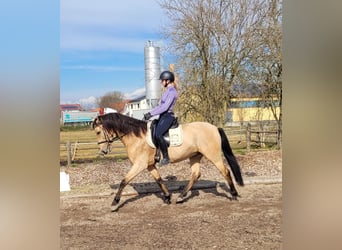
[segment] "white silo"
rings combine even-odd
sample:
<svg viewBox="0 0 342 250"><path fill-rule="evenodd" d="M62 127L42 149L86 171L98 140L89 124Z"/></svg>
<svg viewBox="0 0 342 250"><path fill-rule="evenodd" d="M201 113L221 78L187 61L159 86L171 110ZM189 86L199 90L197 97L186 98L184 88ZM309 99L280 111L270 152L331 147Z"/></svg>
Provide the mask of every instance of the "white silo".
<svg viewBox="0 0 342 250"><path fill-rule="evenodd" d="M146 99L151 109L157 105L161 95L161 87L159 77L161 72L161 68L160 47L154 45L152 41L148 41L144 49L145 74L146 95Z"/></svg>

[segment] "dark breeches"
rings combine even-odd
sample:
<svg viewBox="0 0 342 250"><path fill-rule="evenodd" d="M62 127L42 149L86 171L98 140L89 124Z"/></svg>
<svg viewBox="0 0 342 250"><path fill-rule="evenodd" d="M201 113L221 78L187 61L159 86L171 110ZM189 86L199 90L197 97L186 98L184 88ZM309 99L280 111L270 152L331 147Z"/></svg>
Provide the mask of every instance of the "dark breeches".
<svg viewBox="0 0 342 250"><path fill-rule="evenodd" d="M168 130L171 126L174 120L174 116L173 113L166 113L160 116L160 117L157 125L155 134L156 138L160 137L161 136L168 131Z"/></svg>

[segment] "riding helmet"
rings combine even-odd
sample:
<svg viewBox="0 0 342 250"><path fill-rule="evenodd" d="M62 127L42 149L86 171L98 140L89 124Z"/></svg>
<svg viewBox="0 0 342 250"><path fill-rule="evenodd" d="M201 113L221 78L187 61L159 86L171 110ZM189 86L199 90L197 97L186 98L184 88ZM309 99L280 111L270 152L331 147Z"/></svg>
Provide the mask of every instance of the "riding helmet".
<svg viewBox="0 0 342 250"><path fill-rule="evenodd" d="M171 80L169 81L174 82L174 74L172 72L168 71L163 71L160 75L159 79L162 80Z"/></svg>

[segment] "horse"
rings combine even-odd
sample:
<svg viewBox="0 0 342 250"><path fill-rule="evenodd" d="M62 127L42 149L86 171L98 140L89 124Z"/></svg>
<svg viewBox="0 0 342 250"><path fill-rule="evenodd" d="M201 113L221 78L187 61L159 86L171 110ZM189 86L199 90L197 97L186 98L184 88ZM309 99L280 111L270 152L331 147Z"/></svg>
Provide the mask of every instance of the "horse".
<svg viewBox="0 0 342 250"><path fill-rule="evenodd" d="M163 201L167 204L171 204L171 195L166 186L156 166L155 157L156 149L152 147L147 143L146 136L148 130L146 121L140 120L118 113L109 113L95 117L92 127L95 131L99 148L99 154L105 155L110 151L111 143L120 139L126 148L128 158L132 164L131 168L122 180L112 203L111 210L116 211L119 207L120 198L123 190L138 174L147 169L163 192ZM188 183L184 188L177 199L177 203L183 202L192 186L201 177L200 168L200 161L203 156L213 163L228 183L233 200L237 200L238 194L234 184L229 170L223 162L222 151L233 173L235 180L239 186L245 186L242 177L240 167L233 153L226 135L223 129L206 122L194 122L182 124L183 136L183 143L176 147L168 147L170 164L190 159L191 173L191 177Z"/></svg>

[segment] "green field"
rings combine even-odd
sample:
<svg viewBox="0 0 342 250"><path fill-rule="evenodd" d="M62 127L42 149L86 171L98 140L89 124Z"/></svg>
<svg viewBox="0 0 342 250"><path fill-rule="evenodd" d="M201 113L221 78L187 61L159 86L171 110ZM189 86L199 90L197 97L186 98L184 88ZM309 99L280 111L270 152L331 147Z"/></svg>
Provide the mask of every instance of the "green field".
<svg viewBox="0 0 342 250"><path fill-rule="evenodd" d="M95 131L90 128L81 128L77 129L61 129L60 134L60 142L61 144L65 144L67 141L74 142L78 141L79 142L96 142L96 137L94 132Z"/></svg>
<svg viewBox="0 0 342 250"><path fill-rule="evenodd" d="M113 143L112 147L112 151L104 158L99 156L98 152L99 150L94 130L90 128L86 128L82 127L78 128L68 128L62 127L60 133L60 165L67 165L68 153L66 144L69 142L71 147L71 152L72 163L74 164L93 161L99 161L116 158L117 159L127 158L126 151L123 145L120 141Z"/></svg>

